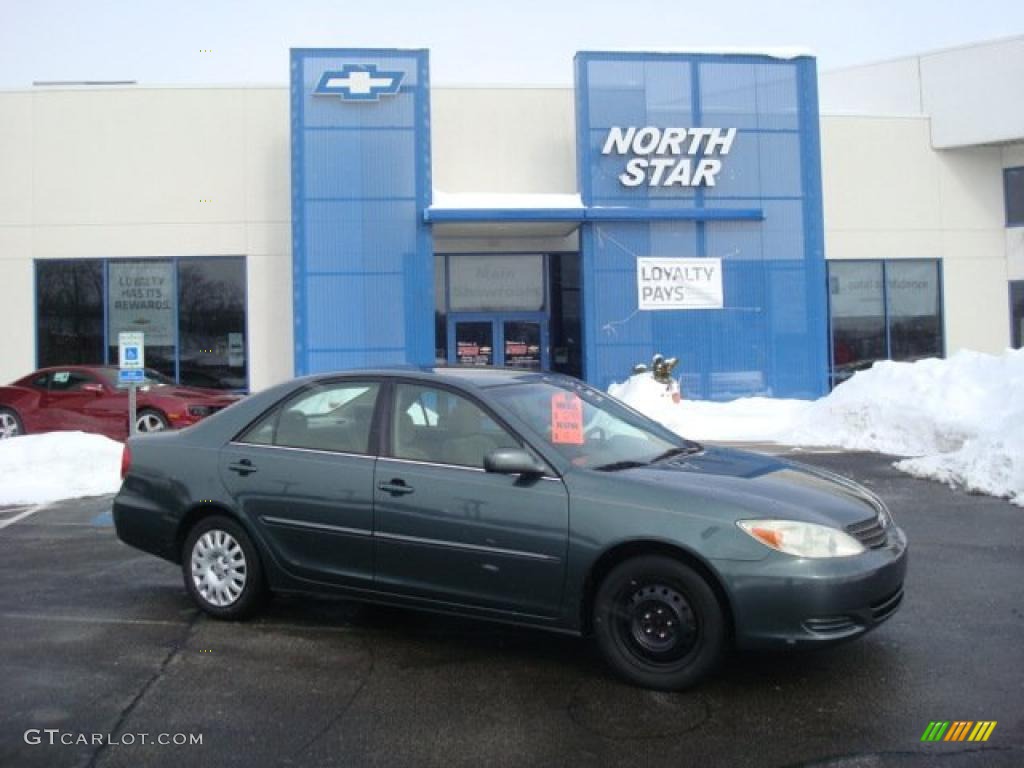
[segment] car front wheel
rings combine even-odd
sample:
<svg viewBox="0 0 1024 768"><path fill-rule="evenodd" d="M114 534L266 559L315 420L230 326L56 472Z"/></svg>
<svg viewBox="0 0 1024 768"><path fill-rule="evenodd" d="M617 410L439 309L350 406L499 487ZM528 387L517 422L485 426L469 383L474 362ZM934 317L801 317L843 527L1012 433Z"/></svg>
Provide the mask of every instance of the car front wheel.
<svg viewBox="0 0 1024 768"><path fill-rule="evenodd" d="M202 519L192 529L186 539L182 554L182 566L186 588L192 597L206 613L221 619L241 619L255 612L262 602L265 590L260 562L252 541L241 526L230 518L218 515Z"/></svg>
<svg viewBox="0 0 1024 768"><path fill-rule="evenodd" d="M25 434L25 430L21 421L17 414L12 410L5 408L0 408L0 439L8 439Z"/></svg>
<svg viewBox="0 0 1024 768"><path fill-rule="evenodd" d="M159 412L151 409L147 409L139 412L136 418L136 430L140 433L144 433L162 431L169 427L169 423L165 416Z"/></svg>
<svg viewBox="0 0 1024 768"><path fill-rule="evenodd" d="M662 690L678 690L694 685L715 669L724 654L728 634L724 612L712 589L700 574L680 561L661 555L634 557L616 566L600 584L595 598L593 620L597 642L606 660L613 670L628 681L640 686Z"/></svg>

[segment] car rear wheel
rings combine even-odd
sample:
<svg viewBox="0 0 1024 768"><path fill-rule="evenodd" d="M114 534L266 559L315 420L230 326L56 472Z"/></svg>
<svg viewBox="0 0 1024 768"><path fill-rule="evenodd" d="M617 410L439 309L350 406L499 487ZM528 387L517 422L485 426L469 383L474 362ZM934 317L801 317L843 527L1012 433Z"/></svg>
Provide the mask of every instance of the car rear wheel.
<svg viewBox="0 0 1024 768"><path fill-rule="evenodd" d="M719 663L726 647L727 631L725 616L715 594L701 575L681 562L666 556L653 555L632 558L615 567L600 584L594 603L593 620L598 644L606 660L613 670L628 681L640 686L662 690L678 690L694 685L708 675Z"/></svg>
<svg viewBox="0 0 1024 768"><path fill-rule="evenodd" d="M5 408L0 408L0 439L8 439L25 434L25 430L21 421L17 414L12 410Z"/></svg>
<svg viewBox="0 0 1024 768"><path fill-rule="evenodd" d="M258 609L265 595L265 589L260 561L252 541L241 526L229 518L218 515L202 519L192 529L186 539L182 555L182 566L186 588L202 610L215 617L225 619L239 619L250 615Z"/></svg>
<svg viewBox="0 0 1024 768"><path fill-rule="evenodd" d="M145 409L138 413L136 419L136 432L143 433L161 431L169 428L169 422L163 414L157 411L150 409Z"/></svg>

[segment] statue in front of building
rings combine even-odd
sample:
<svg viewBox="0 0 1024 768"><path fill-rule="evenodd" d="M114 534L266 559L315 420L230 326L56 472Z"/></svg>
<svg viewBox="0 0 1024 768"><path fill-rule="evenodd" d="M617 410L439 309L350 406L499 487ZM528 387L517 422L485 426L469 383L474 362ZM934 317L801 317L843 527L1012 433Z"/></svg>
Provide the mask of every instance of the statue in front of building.
<svg viewBox="0 0 1024 768"><path fill-rule="evenodd" d="M660 354L655 354L652 359L651 366L641 363L634 366L633 375L650 372L656 382L666 385L666 394L670 396L673 402L679 402L682 398L680 382L672 377L672 372L679 362L677 357L667 358Z"/></svg>

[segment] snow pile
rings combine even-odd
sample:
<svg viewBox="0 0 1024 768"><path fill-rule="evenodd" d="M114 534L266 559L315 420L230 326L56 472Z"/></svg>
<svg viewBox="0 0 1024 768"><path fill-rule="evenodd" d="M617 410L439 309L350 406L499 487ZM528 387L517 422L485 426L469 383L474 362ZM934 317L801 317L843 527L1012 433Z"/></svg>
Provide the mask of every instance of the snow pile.
<svg viewBox="0 0 1024 768"><path fill-rule="evenodd" d="M41 504L63 499L116 493L120 487L120 466L123 444L99 435L76 432L54 432L35 435L28 435L0 441L0 505L17 504Z"/></svg>
<svg viewBox="0 0 1024 768"><path fill-rule="evenodd" d="M930 359L909 363L884 361L858 373L827 396L816 401L747 398L725 403L685 400L675 405L664 394L665 388L648 375L633 376L623 384L612 384L609 392L677 432L697 440L768 441L801 446L832 446L914 457L897 463L896 468L916 476L931 478L972 490L1010 498L1015 504L1024 505L1024 350L1008 351L1000 357L962 350L946 360Z"/></svg>
<svg viewBox="0 0 1024 768"><path fill-rule="evenodd" d="M658 383L649 372L633 376L622 384L612 383L608 393L685 437L698 440L781 442L781 437L810 405L810 401L775 399L759 397L743 398L726 403L692 400L685 400L675 403L666 384Z"/></svg>

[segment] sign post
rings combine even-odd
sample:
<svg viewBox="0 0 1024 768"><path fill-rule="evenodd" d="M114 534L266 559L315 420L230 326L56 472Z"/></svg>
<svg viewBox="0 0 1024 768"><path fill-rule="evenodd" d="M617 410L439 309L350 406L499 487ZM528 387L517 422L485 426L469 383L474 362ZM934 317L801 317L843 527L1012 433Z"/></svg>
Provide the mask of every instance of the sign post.
<svg viewBox="0 0 1024 768"><path fill-rule="evenodd" d="M127 383L129 387L129 436L135 436L137 432L137 385L144 380L144 334L140 332L122 332L118 334L119 352L119 365L118 380L119 384Z"/></svg>

